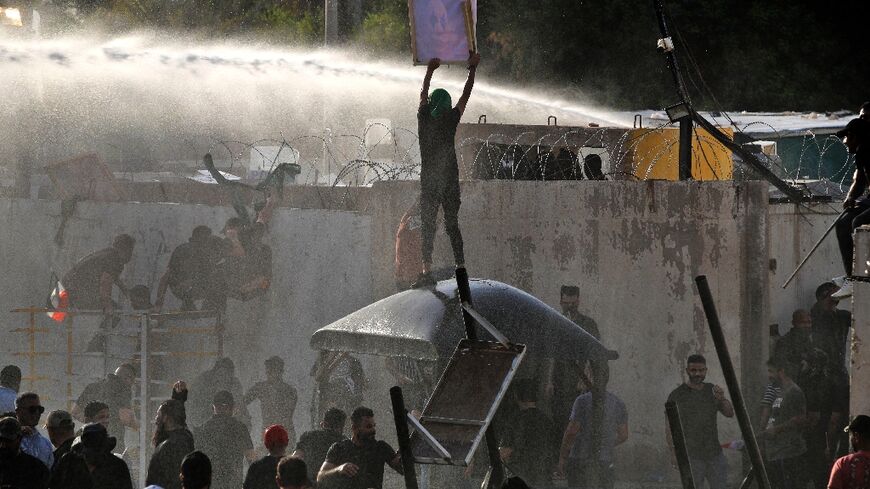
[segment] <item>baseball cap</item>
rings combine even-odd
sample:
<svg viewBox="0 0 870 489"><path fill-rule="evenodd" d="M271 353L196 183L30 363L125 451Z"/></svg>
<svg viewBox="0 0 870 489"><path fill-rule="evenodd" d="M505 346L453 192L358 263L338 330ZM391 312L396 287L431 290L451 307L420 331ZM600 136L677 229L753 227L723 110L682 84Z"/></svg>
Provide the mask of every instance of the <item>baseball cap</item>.
<svg viewBox="0 0 870 489"><path fill-rule="evenodd" d="M856 415L849 424L844 430L846 432L853 432L864 435L870 434L870 416L864 415Z"/></svg>
<svg viewBox="0 0 870 489"><path fill-rule="evenodd" d="M867 120L856 118L851 120L847 123L846 127L836 132L837 137L841 139L845 136L859 134L865 137L870 131L870 124Z"/></svg>
<svg viewBox="0 0 870 489"><path fill-rule="evenodd" d="M281 425L272 425L265 430L263 438L265 447L268 449L278 446L287 446L289 443L289 435L286 429Z"/></svg>
<svg viewBox="0 0 870 489"><path fill-rule="evenodd" d="M229 391L223 390L216 393L213 398L213 404L216 405L228 405L226 406L234 405L234 399L232 395Z"/></svg>
<svg viewBox="0 0 870 489"><path fill-rule="evenodd" d="M62 410L55 410L50 412L46 419L45 428L74 428L74 423L69 412Z"/></svg>
<svg viewBox="0 0 870 489"><path fill-rule="evenodd" d="M0 419L0 438L8 440L17 440L21 435L21 425L17 419L8 415L7 417Z"/></svg>

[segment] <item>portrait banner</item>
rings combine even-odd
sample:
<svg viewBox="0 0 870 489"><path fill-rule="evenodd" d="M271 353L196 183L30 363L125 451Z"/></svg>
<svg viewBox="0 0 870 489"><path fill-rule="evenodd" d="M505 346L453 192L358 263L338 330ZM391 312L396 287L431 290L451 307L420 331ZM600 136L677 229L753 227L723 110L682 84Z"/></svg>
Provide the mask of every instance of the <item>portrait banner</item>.
<svg viewBox="0 0 870 489"><path fill-rule="evenodd" d="M476 51L477 0L409 0L409 11L413 65L426 65L431 58L440 58L443 64L463 64L467 61L470 51Z"/></svg>

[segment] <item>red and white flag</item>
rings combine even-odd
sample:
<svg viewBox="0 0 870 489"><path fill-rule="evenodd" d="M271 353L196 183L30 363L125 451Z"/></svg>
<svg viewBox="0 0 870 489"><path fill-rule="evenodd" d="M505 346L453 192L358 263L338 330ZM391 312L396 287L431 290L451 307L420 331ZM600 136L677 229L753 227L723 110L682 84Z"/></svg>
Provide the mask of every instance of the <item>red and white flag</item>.
<svg viewBox="0 0 870 489"><path fill-rule="evenodd" d="M57 280L56 285L51 294L49 300L49 307L54 310L46 314L56 322L62 322L66 319L67 313L65 312L69 307L69 296L67 291L63 286L61 282Z"/></svg>

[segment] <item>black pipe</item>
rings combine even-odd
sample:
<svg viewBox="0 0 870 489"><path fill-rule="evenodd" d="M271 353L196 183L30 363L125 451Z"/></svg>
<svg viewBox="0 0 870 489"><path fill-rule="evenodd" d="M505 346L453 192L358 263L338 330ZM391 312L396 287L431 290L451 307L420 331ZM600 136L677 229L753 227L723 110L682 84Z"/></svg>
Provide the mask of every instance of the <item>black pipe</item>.
<svg viewBox="0 0 870 489"><path fill-rule="evenodd" d="M678 94L681 102L689 103L688 95L680 75L679 67L676 56L674 54L673 50L664 49L667 65L674 79ZM663 39L671 38L665 17L662 0L654 0L654 5L661 35Z"/></svg>
<svg viewBox="0 0 870 489"><path fill-rule="evenodd" d="M730 150L745 163L749 165L757 174L770 183L795 203L799 203L806 198L799 189L781 179L753 154L742 146L734 141L717 127L692 109L691 114L698 127L708 132L708 134L726 148Z"/></svg>
<svg viewBox="0 0 870 489"><path fill-rule="evenodd" d="M679 119L679 151L678 174L679 180L692 180L691 168L692 146L692 122L691 115ZM690 99L681 76L677 58L673 50L664 46L663 50L669 70L672 75L680 101L685 105L687 109L691 110ZM662 39L666 40L671 38L664 12L662 0L654 0L654 6Z"/></svg>
<svg viewBox="0 0 870 489"><path fill-rule="evenodd" d="M679 119L679 180L690 180L693 178L692 171L692 150L693 122L691 116L687 116Z"/></svg>
<svg viewBox="0 0 870 489"><path fill-rule="evenodd" d="M501 460L498 448L498 444L494 429L494 423L491 422L485 433L485 438L491 470L488 487L491 489L499 489L504 479L504 469ZM469 305L473 305L472 301L468 274L465 268L461 267L455 269L458 293L461 303L465 303ZM475 327L476 322L470 314L462 308L463 320L466 332L466 337L470 340L478 340Z"/></svg>
<svg viewBox="0 0 870 489"><path fill-rule="evenodd" d="M390 389L390 393L398 443L401 459L406 489L418 489L418 485L413 457L410 444L409 432L407 420L407 413L404 402L402 390L399 386L395 386Z"/></svg>
<svg viewBox="0 0 870 489"><path fill-rule="evenodd" d="M473 304L471 296L469 280L468 274L466 268L455 268L457 287L459 297L461 303ZM462 307L463 320L466 333L466 337L470 340L477 340L476 327L475 329L476 322L470 314Z"/></svg>
<svg viewBox="0 0 870 489"><path fill-rule="evenodd" d="M711 334L717 353L722 371L736 412L738 422L752 465L756 480L760 489L770 489L770 484L763 460L738 382L718 316L706 276L700 275L695 279Z"/></svg>
<svg viewBox="0 0 870 489"><path fill-rule="evenodd" d="M678 407L675 401L668 401L665 405L666 414L669 424L673 445L674 451L677 461L683 489L695 489L695 485L693 477L687 448L685 443L685 439Z"/></svg>

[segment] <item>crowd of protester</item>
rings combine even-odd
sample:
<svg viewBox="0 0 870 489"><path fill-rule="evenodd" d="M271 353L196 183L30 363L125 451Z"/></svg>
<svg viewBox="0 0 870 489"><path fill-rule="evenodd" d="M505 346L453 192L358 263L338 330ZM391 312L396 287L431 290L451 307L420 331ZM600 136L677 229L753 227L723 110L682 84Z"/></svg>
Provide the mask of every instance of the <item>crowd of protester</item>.
<svg viewBox="0 0 870 489"><path fill-rule="evenodd" d="M236 376L234 361L223 357L190 383L176 382L169 397L157 410L148 468L143 480L149 487L251 489L322 485L339 489L382 489L386 465L401 473L400 455L389 444L376 440L375 413L362 405L366 379L360 361L347 353L325 352L311 369L316 394L314 415L320 427L297 436L293 421L298 391L284 380L284 361L277 356L264 360L265 379L245 389ZM784 335L772 327L768 368L770 381L761 397L756 430L773 488L789 489L861 487L850 484L870 472L870 417L849 415L848 404L847 346L851 316L837 307L835 283L824 283L817 288L813 307L793 312L791 329ZM45 411L37 392L20 392L21 370L12 364L0 370L0 375L0 451L0 487L53 488L133 488L130 470L122 454L125 429L140 429L132 405L132 389L137 373L132 364L123 364L104 378L86 386L68 411L49 412L43 425L47 438L37 429ZM569 488L614 487L617 447L629 438L628 413L624 402L612 392L605 392L600 449L594 449L592 374L587 366L575 364L559 376L569 386L541 386L537 379L521 378L514 381L497 419L499 451L511 487L552 487L564 479ZM686 359L685 381L666 398L679 406L689 461L696 487L725 488L730 477L718 429L718 416L734 417L734 409L721 387L706 382L707 360L695 353ZM385 369L408 388L410 406L422 407L433 383L433 366L406 359L388 359ZM598 339L601 333L595 320L579 313L580 296L577 286L562 286L560 301L563 314ZM258 399L260 406L262 443L253 443L247 406ZM350 439L344 436L350 411Z"/></svg>

